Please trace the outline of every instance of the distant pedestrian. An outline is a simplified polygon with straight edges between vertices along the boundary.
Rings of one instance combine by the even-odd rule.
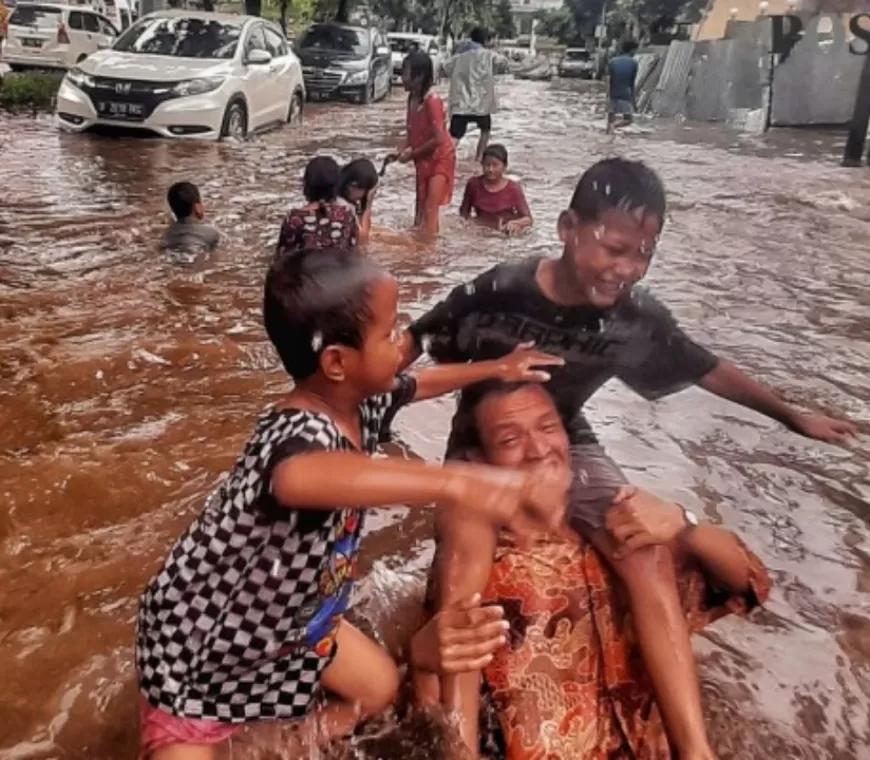
[[[470,33],[470,41],[459,44],[456,54],[442,65],[443,73],[451,79],[448,100],[450,115],[450,134],[457,145],[464,136],[470,124],[476,124],[480,130],[475,160],[481,162],[490,137],[492,126],[492,114],[496,111],[495,75],[510,72],[508,59],[486,48],[487,31],[478,26]]]
[[[609,100],[607,128],[608,132],[621,127],[631,124],[636,107],[636,94],[635,87],[638,71],[638,65],[634,55],[639,45],[633,40],[626,40],[622,46],[622,53],[611,60],[608,69]]]

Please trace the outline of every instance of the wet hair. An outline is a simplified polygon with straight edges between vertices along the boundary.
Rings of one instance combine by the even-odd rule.
[[[334,248],[321,249],[307,249],[291,256],[281,257],[274,262],[267,275],[264,292],[263,315],[265,330],[289,375],[297,382],[312,376],[318,371],[321,351],[332,344],[358,348],[362,346],[366,327],[372,318],[370,303],[371,287],[376,280],[383,276],[383,271],[371,259]]]
[[[658,175],[643,162],[617,158],[611,158],[597,162],[580,177],[569,206],[583,222],[598,220],[602,214],[611,209],[621,209],[631,212],[641,210],[646,215],[654,215],[663,224],[666,210],[666,199],[664,187]]]
[[[338,182],[340,171],[338,163],[332,158],[327,156],[316,156],[307,165],[303,177],[303,192],[306,199],[309,203],[319,202],[318,216],[325,215],[324,205],[336,200],[336,187]]]
[[[469,35],[471,41],[481,45],[485,45],[488,38],[488,34],[485,28],[478,26],[472,29]]]
[[[200,192],[196,185],[190,182],[184,181],[173,184],[169,189],[167,193],[167,201],[170,208],[176,219],[181,220],[190,217],[194,212],[195,206],[201,203],[201,199]]]
[[[495,143],[487,146],[482,155],[483,160],[489,157],[499,160],[507,167],[508,161],[508,153],[504,145]]]
[[[346,200],[350,200],[347,194],[351,185],[367,192],[377,186],[379,182],[379,176],[376,168],[370,160],[365,158],[359,158],[348,163],[341,169],[337,186],[337,194]],[[368,204],[368,195],[365,195],[359,203],[359,212],[366,212]]]
[[[425,51],[419,50],[414,50],[406,56],[403,62],[403,68],[407,67],[409,76],[412,81],[419,80],[420,86],[420,96],[422,97],[426,95],[433,85],[434,79],[434,66],[431,58]]]
[[[634,39],[628,39],[623,41],[621,49],[623,54],[629,54],[633,53],[638,49],[639,45]]]

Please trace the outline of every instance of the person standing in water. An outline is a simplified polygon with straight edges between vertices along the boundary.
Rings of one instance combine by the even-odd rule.
[[[635,85],[638,72],[638,65],[634,55],[639,45],[634,40],[626,40],[622,46],[622,53],[611,60],[608,67],[608,81],[609,99],[607,128],[609,132],[632,123],[636,105]]]
[[[492,144],[484,151],[482,165],[483,173],[470,179],[467,184],[459,214],[466,219],[473,218],[481,224],[511,234],[517,234],[531,227],[533,220],[521,185],[503,175],[508,165],[508,152],[502,144]]]
[[[448,102],[450,113],[450,134],[457,146],[465,135],[469,124],[476,124],[480,130],[475,160],[482,161],[484,151],[489,141],[492,127],[492,114],[496,111],[495,74],[509,72],[509,63],[507,59],[486,48],[487,34],[483,28],[477,27],[470,34],[471,44],[460,46],[461,51],[442,65],[443,73],[450,78]]]
[[[446,115],[443,100],[432,90],[434,75],[433,61],[425,52],[416,49],[405,58],[402,68],[402,79],[405,90],[409,93],[407,108],[407,141],[398,154],[398,160],[403,163],[414,162],[416,170],[415,226],[419,228],[427,238],[434,238],[440,231],[440,208],[450,203],[454,189],[456,156],[454,147],[446,130]]]
[[[622,580],[628,596],[639,643],[670,736],[682,760],[710,760],[714,757],[704,726],[699,687],[687,626],[678,595],[672,559],[664,546],[644,546],[625,556],[606,530],[605,515],[627,479],[600,445],[581,409],[600,387],[615,376],[649,400],[663,398],[693,385],[765,415],[806,436],[833,443],[846,442],[856,434],[855,426],[847,421],[797,410],[768,388],[688,338],[665,307],[636,284],[647,274],[666,217],[665,191],[658,176],[643,163],[614,158],[598,162],[581,176],[568,207],[559,216],[558,229],[564,248],[560,259],[536,257],[495,267],[452,291],[448,298],[411,325],[405,339],[405,367],[425,350],[438,361],[474,361],[495,358],[532,339],[540,349],[564,357],[565,367],[554,369],[548,386],[570,436],[575,477],[569,507],[573,526],[592,543]],[[455,417],[447,457],[463,451],[462,420]],[[451,556],[452,547],[439,547],[440,556]]]

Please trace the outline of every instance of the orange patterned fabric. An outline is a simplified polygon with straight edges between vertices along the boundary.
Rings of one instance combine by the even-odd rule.
[[[501,649],[484,672],[504,736],[508,760],[670,760],[671,754],[657,707],[634,638],[627,607],[606,564],[588,544],[547,537],[519,547],[506,538],[501,540],[485,595],[486,601],[501,604],[511,625],[511,645]],[[761,562],[747,550],[752,564],[752,591],[742,597],[716,592],[697,568],[681,568],[680,591],[690,628],[694,632],[729,612],[744,614],[767,597],[771,582]]]

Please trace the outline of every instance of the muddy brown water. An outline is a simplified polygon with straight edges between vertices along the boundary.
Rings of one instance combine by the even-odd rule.
[[[402,134],[403,99],[367,107],[320,105],[310,108],[304,127],[265,135],[240,146],[61,135],[45,120],[0,117],[0,400],[0,760],[79,758],[122,760],[136,756],[136,712],[131,640],[138,593],[249,433],[255,414],[288,387],[260,328],[260,288],[282,214],[297,198],[305,158],[316,152],[382,158]],[[649,280],[694,336],[799,401],[843,410],[866,425],[870,415],[870,174],[838,168],[839,138],[810,132],[745,138],[719,128],[651,123],[615,140],[602,134],[600,93],[538,83],[506,82],[494,129],[511,151],[513,172],[523,180],[537,221],[532,235],[512,242],[468,228],[449,211],[443,240],[433,247],[418,246],[403,233],[411,221],[413,184],[409,168],[391,166],[375,207],[373,254],[400,277],[404,316],[416,315],[441,294],[495,262],[530,254],[558,254],[554,222],[581,171],[600,156],[618,153],[651,161],[666,180],[673,209]],[[652,405],[614,384],[597,395],[589,409],[602,439],[635,480],[677,499],[740,532],[769,565],[777,583],[771,603],[750,622],[725,620],[696,640],[711,731],[722,758],[870,758],[870,493],[867,439],[848,451],[803,440],[747,412],[694,390]],[[427,519],[398,508],[372,518],[359,597],[362,614],[393,644],[407,633],[432,549]],[[225,246],[211,260],[184,267],[154,249],[167,218],[164,190],[180,178],[198,182],[213,219],[227,235]],[[443,399],[403,412],[397,428],[408,449],[431,459],[441,454],[452,403]],[[459,185],[473,170],[470,143],[460,150]]]

